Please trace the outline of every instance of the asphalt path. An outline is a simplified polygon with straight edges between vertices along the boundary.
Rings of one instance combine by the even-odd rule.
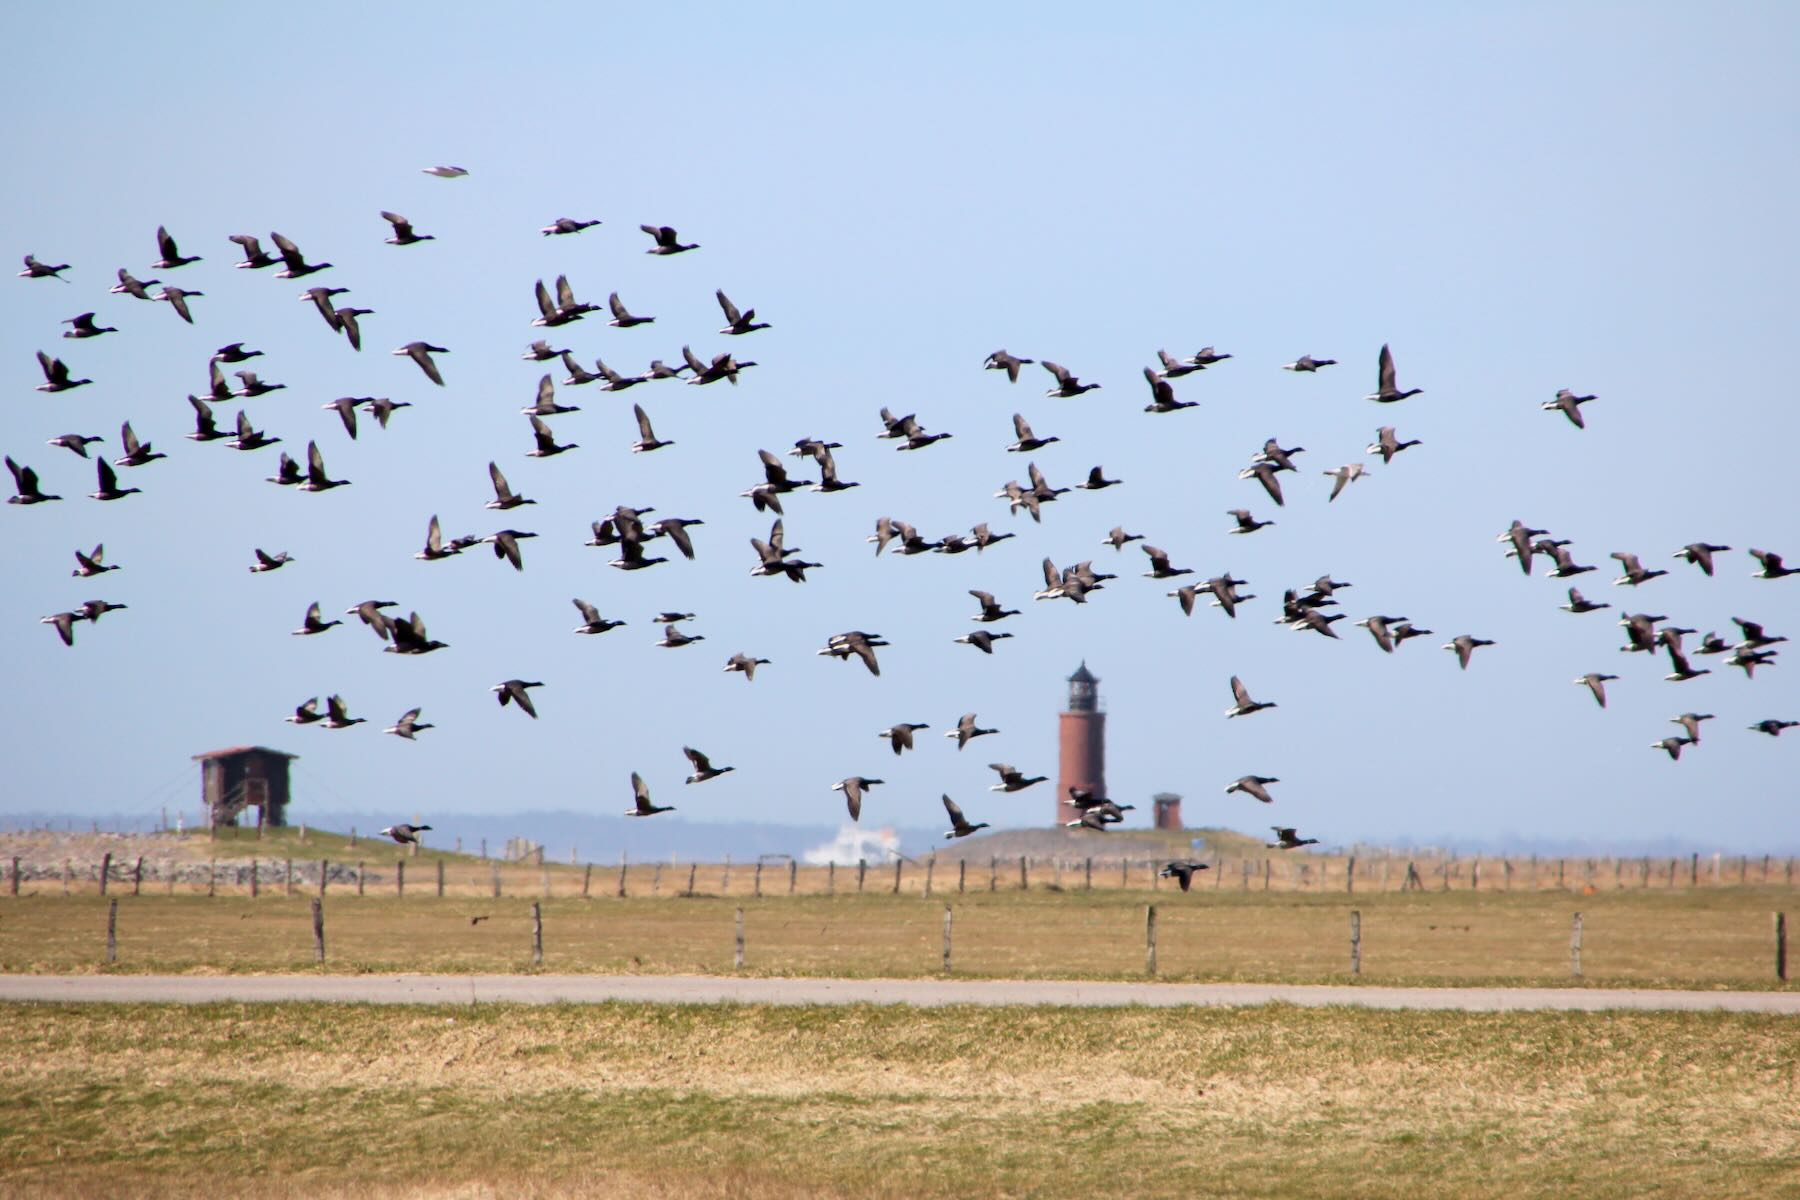
[[[669,1004],[850,1005],[865,1004],[1105,1007],[1246,1006],[1272,1004],[1459,1011],[1567,1010],[1729,1011],[1800,1015],[1800,992],[1700,991],[1581,988],[1411,988],[1356,985],[1191,984],[1143,982],[746,978],[702,976],[510,975],[280,975],[274,976],[0,975],[0,1002],[121,1003],[265,1003],[310,1002],[393,1004],[582,1004],[614,1001]]]

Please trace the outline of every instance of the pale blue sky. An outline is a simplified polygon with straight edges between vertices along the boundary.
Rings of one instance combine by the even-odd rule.
[[[0,203],[10,253],[73,263],[66,282],[0,280],[0,358],[10,390],[0,441],[65,502],[0,511],[11,570],[0,598],[10,810],[131,811],[206,748],[260,742],[303,755],[299,805],[430,814],[552,807],[623,809],[634,769],[689,819],[835,820],[843,775],[882,776],[865,821],[934,825],[941,791],[995,826],[1047,822],[1051,788],[990,795],[991,760],[1052,776],[1064,678],[1084,657],[1103,681],[1112,795],[1186,794],[1189,823],[1290,824],[1334,842],[1401,836],[1682,836],[1750,848],[1800,845],[1793,800],[1800,730],[1778,741],[1745,730],[1762,717],[1800,718],[1794,666],[1666,684],[1667,659],[1618,654],[1620,608],[1734,636],[1733,615],[1800,637],[1800,580],[1753,581],[1747,545],[1800,555],[1791,455],[1800,428],[1785,367],[1796,322],[1796,13],[1785,5],[1265,6],[1254,13],[1183,5],[724,9],[543,6],[528,17],[369,6],[227,18],[211,5],[9,9],[3,150],[16,172]],[[590,302],[614,290],[657,324],[616,331],[595,317],[553,332],[580,357],[634,372],[689,345],[758,360],[738,388],[649,384],[618,397],[565,388],[557,433],[582,449],[542,463],[528,459],[532,282],[563,272]],[[236,340],[267,352],[250,365],[288,388],[246,406],[294,454],[315,438],[346,489],[305,496],[264,483],[276,456],[184,441],[210,350]],[[746,576],[769,523],[736,494],[760,478],[755,453],[828,436],[854,492],[790,498],[787,542],[826,564],[803,586]],[[696,518],[699,559],[626,575],[580,542],[618,502]],[[1184,619],[1138,553],[1098,545],[1121,521],[1205,576],[1230,569],[1257,595],[1233,623],[1211,608]],[[990,495],[1026,465],[1006,452],[1014,411],[1062,441],[1032,457],[1062,487],[1101,463],[1124,487],[1062,497],[1035,527]],[[419,611],[450,650],[399,660],[360,627],[290,638],[310,600],[332,613],[375,596]],[[1515,517],[1573,539],[1586,594],[1619,607],[1582,618],[1558,611],[1566,584],[1521,576],[1493,539]],[[113,456],[123,418],[171,457],[123,475],[145,493],[108,506],[87,499],[94,470],[45,438],[99,432]],[[874,559],[863,539],[883,513],[936,537],[983,520],[1021,536],[979,556]],[[1340,644],[1274,627],[1280,593],[1326,572],[1350,581]],[[278,229],[336,268],[303,282],[234,269],[227,234]],[[533,529],[521,575],[480,552],[432,565],[412,560],[433,511],[451,534]],[[1236,357],[1174,386],[1201,408],[1153,417],[1140,373],[1160,346],[1184,355],[1208,343]],[[1280,511],[1234,473],[1269,435],[1307,447]],[[1119,572],[1087,606],[1030,602],[1043,556]],[[997,347],[1062,362],[1104,390],[1053,400],[1037,367],[1014,386],[979,365]],[[195,322],[106,291],[119,265],[197,290]],[[295,297],[316,281],[371,309],[358,356]],[[950,640],[970,629],[971,587],[1025,610],[990,659]],[[346,393],[415,403],[352,444],[321,404]],[[130,604],[64,648],[36,619],[94,595]],[[299,700],[338,691],[369,724],[340,734],[281,722]],[[813,652],[850,627],[887,635],[879,680]],[[1352,621],[1375,612],[1409,616],[1438,633],[1387,658]],[[956,437],[915,455],[874,439],[883,404]],[[1421,395],[1391,408],[1364,402],[1383,341]],[[1689,708],[1718,715],[1679,765],[1648,748]],[[35,349],[61,354],[95,385],[56,397],[36,394]],[[511,675],[543,680],[537,723],[496,707],[487,687]],[[387,350],[418,337],[449,347],[441,390]],[[742,340],[718,337],[717,287],[775,326]],[[639,222],[671,223],[702,249],[670,260],[644,255]],[[655,650],[654,612],[694,610],[698,646]],[[1585,433],[1537,407],[1561,386],[1596,394]],[[1608,586],[1616,549],[1672,572],[1636,591]],[[1695,538],[1732,544],[1713,580],[1668,556]],[[899,720],[931,723],[920,750],[896,762],[874,733]],[[538,506],[487,514],[489,458]],[[939,734],[968,709],[1004,732],[956,753]],[[1425,442],[1385,467],[1362,449],[1385,423]],[[630,624],[596,639],[573,636],[575,595]],[[1282,777],[1272,810],[1221,790],[1246,772]],[[158,223],[205,262],[152,273]],[[121,572],[74,581],[72,550],[102,541]],[[398,209],[438,241],[390,248],[379,209]],[[1463,631],[1497,640],[1464,674],[1438,645]],[[1279,708],[1226,722],[1231,673]],[[377,731],[415,703],[436,726],[412,746]],[[684,789],[686,743],[739,770]],[[634,457],[633,399],[676,446]],[[91,308],[120,334],[64,342],[59,321]],[[1323,470],[1359,460],[1372,472],[1329,507]],[[1604,713],[1570,680],[1591,669],[1620,675]],[[737,649],[775,660],[749,685],[719,669]],[[536,228],[561,215],[604,220],[580,237],[543,239]],[[1225,536],[1235,506],[1279,522],[1249,539]],[[254,545],[298,559],[273,576],[246,572]],[[1343,363],[1311,377],[1278,370],[1305,351]],[[473,173],[446,183],[418,171],[444,161]]]

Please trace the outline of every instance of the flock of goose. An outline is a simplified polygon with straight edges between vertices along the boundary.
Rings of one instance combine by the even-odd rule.
[[[860,486],[842,477],[834,453],[843,443],[803,435],[786,454],[816,468],[817,479],[796,478],[779,455],[758,449],[761,478],[738,494],[771,520],[766,537],[751,538],[751,576],[805,583],[808,571],[822,567],[785,542],[783,497],[802,489],[829,495]],[[264,353],[230,341],[210,357],[207,394],[188,396],[194,426],[187,439],[252,453],[284,440],[256,428],[241,403],[284,389],[247,368],[224,372]],[[757,363],[729,352],[702,359],[685,345],[677,366],[654,359],[642,373],[625,375],[598,359],[591,370],[548,340],[536,340],[521,355],[536,368],[558,363],[567,372],[560,385],[612,392],[678,379],[691,386],[738,382]],[[671,561],[659,546],[690,561],[697,555],[690,529],[705,524],[699,517],[650,516],[648,506],[619,505],[592,525],[591,546],[614,551],[609,566],[630,573]],[[1202,595],[1229,619],[1257,596],[1228,572],[1205,579],[1139,534],[1116,525],[1099,544],[1118,552],[1137,541],[1151,582],[1181,581],[1166,593],[1190,616]],[[116,502],[143,492],[119,477],[166,458],[125,423],[119,431],[120,456],[109,459],[95,447],[105,435],[72,431],[47,438],[49,446],[93,463],[96,501]],[[1018,534],[992,531],[986,521],[933,539],[905,521],[883,514],[867,540],[876,556],[981,553]],[[618,329],[653,324],[656,317],[633,312],[615,291],[603,305],[579,301],[566,275],[535,286],[535,329],[557,330],[597,313]],[[1142,373],[1150,395],[1144,412],[1172,418],[1199,402],[1179,396],[1174,382],[1220,366],[1234,356],[1207,347],[1184,358],[1161,349]],[[1692,666],[1683,638],[1698,632],[1661,615],[1633,611],[1622,616],[1627,652],[1668,654],[1670,681],[1685,682],[1711,671]],[[366,600],[345,609],[397,655],[425,655],[444,648],[416,611],[400,617],[398,601]],[[1340,591],[1352,584],[1326,576],[1283,591],[1277,624],[1336,640]],[[1072,490],[1095,492],[1120,484],[1097,465],[1071,487],[1053,487],[1035,461],[1027,461],[1024,481],[1010,479],[993,494],[1014,514],[1042,523],[1047,509]],[[1517,520],[1497,537],[1526,576],[1543,559],[1548,577],[1563,581],[1597,569],[1577,562],[1568,542]],[[418,559],[434,563],[486,545],[497,559],[522,572],[530,530],[507,527],[485,535],[445,537],[437,514],[430,514]],[[241,253],[236,268],[294,281],[331,269],[331,262],[309,260],[292,238],[272,232],[273,255],[254,234],[228,235]],[[1694,650],[1747,673],[1774,664],[1781,637],[1750,618],[1733,618],[1741,636],[1733,640],[1708,631]],[[1095,569],[1092,559],[1059,567],[1047,556],[1032,600],[1088,603],[1119,575]],[[166,304],[187,324],[216,319],[199,303],[207,293],[119,270],[111,294]],[[553,457],[579,448],[559,439],[551,420],[579,408],[559,402],[553,374],[545,373],[526,408],[534,459]],[[1034,364],[1047,373],[1049,397],[1071,399],[1101,389],[1058,362],[1017,356],[1001,348],[983,364],[1017,385]],[[1298,474],[1299,446],[1284,447],[1271,437],[1239,473],[1278,507],[1286,506],[1282,474]],[[308,440],[303,460],[280,449],[271,483],[305,492],[326,492],[351,482],[331,476],[317,440]],[[311,283],[299,296],[354,350],[361,350],[366,309],[337,304],[348,289]],[[979,608],[970,619],[981,627],[953,640],[991,656],[1012,633],[990,627],[1020,614],[986,590],[968,589]],[[42,472],[27,455],[4,457],[15,487],[9,504],[28,507],[62,500],[44,481],[63,474],[67,459]],[[953,435],[882,408],[876,438],[891,440],[901,452],[923,452]],[[831,635],[817,654],[881,672],[877,651],[890,643],[876,632],[849,630]],[[346,395],[323,405],[355,439],[361,414],[385,428],[395,412],[412,405],[382,397]],[[1356,621],[1387,655],[1431,632],[1400,616],[1373,614]],[[1102,832],[1121,821],[1131,807],[1071,787],[1069,801],[1081,815],[1068,825]],[[334,693],[321,713],[317,696],[298,705],[286,720],[340,731],[364,722]],[[1368,402],[1393,406],[1423,391],[1400,387],[1394,354],[1382,345]],[[126,606],[92,600],[42,618],[67,646],[75,646],[77,625]],[[39,350],[40,393],[59,394],[93,384],[60,358]],[[438,359],[452,350],[417,339],[391,351],[412,361],[431,385],[448,386]],[[719,290],[720,336],[741,337],[772,328]],[[531,691],[545,683],[511,677],[491,686],[499,705],[538,717]],[[172,273],[202,261],[159,227],[152,272]],[[1674,759],[1701,740],[1701,723],[1713,715],[1689,712],[1672,719],[1685,731],[1651,744]],[[508,514],[534,504],[490,461],[491,510]],[[701,249],[669,226],[644,224],[650,256],[673,256]],[[664,631],[656,646],[676,650],[706,639],[681,628],[695,613],[664,612],[654,618]],[[1366,450],[1386,465],[1420,443],[1383,424]],[[77,341],[121,333],[89,310],[63,319],[63,338]],[[437,239],[397,212],[381,211],[395,247],[414,247]],[[1672,555],[1709,576],[1730,546],[1694,541]],[[1011,453],[1030,455],[1061,439],[1039,436],[1023,413],[1013,413]],[[1541,407],[1586,430],[1582,407],[1597,400],[1564,388]],[[859,820],[867,792],[884,781],[856,774],[836,782],[852,820]],[[1669,572],[1644,567],[1637,554],[1619,551],[1620,585],[1635,590]],[[92,580],[117,569],[100,545],[75,551],[75,577]],[[693,746],[683,748],[692,769],[685,782],[699,785],[732,771]],[[1493,640],[1462,632],[1443,644],[1465,671]],[[896,757],[911,751],[925,723],[905,721],[878,732]],[[623,624],[576,597],[580,635],[601,635]],[[1249,716],[1277,705],[1256,701],[1242,679],[1231,677],[1229,717]],[[1047,780],[997,761],[995,791],[1014,793]],[[657,437],[645,406],[633,403],[639,455],[675,444]],[[1328,504],[1369,473],[1358,461],[1321,472],[1332,481]],[[1273,776],[1245,775],[1224,789],[1271,804]],[[644,817],[673,810],[654,803],[643,776],[633,772],[631,817]],[[970,820],[946,794],[947,838],[963,838],[990,825]],[[1800,574],[1774,552],[1750,548],[1762,580]],[[945,734],[961,749],[974,738],[996,734],[970,712]],[[1245,507],[1227,510],[1233,535],[1252,535],[1273,525]],[[383,732],[410,740],[432,727],[413,706]],[[285,551],[254,547],[249,572],[271,572],[297,561]],[[26,255],[20,278],[57,280],[71,266]],[[293,635],[316,637],[345,622],[327,618],[314,602]],[[541,228],[544,237],[577,236],[601,222],[563,217]],[[737,651],[722,666],[750,682],[768,659]],[[1576,679],[1603,708],[1613,674],[1593,670]],[[1307,354],[1281,366],[1308,375],[1336,366],[1338,360]],[[1313,843],[1291,827],[1275,826],[1271,848],[1289,849]],[[1587,599],[1571,585],[1565,611],[1585,615],[1613,606]],[[1163,869],[1185,889],[1204,864],[1176,860]],[[1797,722],[1763,717],[1748,728],[1773,736]],[[382,832],[404,843],[431,826],[398,824]],[[433,167],[426,173],[448,180],[468,175],[461,167]],[[216,408],[237,403],[235,420],[221,428]]]

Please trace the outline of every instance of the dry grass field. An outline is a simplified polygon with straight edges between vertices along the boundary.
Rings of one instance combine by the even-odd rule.
[[[952,908],[953,974],[963,977],[1095,979],[1141,978],[1145,971],[1145,905],[1158,909],[1158,977],[1174,980],[1318,983],[1350,980],[1350,912],[1361,913],[1361,980],[1389,984],[1570,984],[1572,913],[1583,913],[1582,982],[1594,986],[1777,988],[1772,912],[1795,905],[1794,893],[1777,887],[1628,891],[1588,894],[1455,891],[1354,896],[1245,892],[1007,891],[927,899],[915,895],[591,898],[328,894],[323,902],[328,971],[348,972],[730,973],[734,968],[735,912],[744,910],[745,972],[767,975],[914,977],[940,974],[945,904]],[[315,970],[310,897],[265,893],[260,896],[149,895],[117,897],[117,963],[105,965],[105,933],[111,897],[52,893],[0,901],[0,971],[13,972],[271,973]],[[542,915],[543,963],[532,962],[532,905]]]
[[[1389,1197],[1775,1198],[1800,1195],[1800,1047],[1792,1019],[1714,1014],[1404,1013],[1286,1008],[1145,1010],[656,1007],[54,1006],[0,1006],[0,1196],[131,1198],[252,1192],[261,1197],[527,1197],[1056,1196]]]

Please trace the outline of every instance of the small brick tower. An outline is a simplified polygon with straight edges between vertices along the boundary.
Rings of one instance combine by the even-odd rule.
[[[1059,825],[1079,819],[1081,813],[1068,802],[1069,789],[1073,786],[1090,790],[1098,797],[1106,797],[1104,774],[1104,743],[1105,713],[1100,710],[1097,692],[1098,678],[1091,673],[1083,661],[1068,679],[1069,689],[1067,709],[1059,715],[1059,772],[1056,787],[1056,820]]]

